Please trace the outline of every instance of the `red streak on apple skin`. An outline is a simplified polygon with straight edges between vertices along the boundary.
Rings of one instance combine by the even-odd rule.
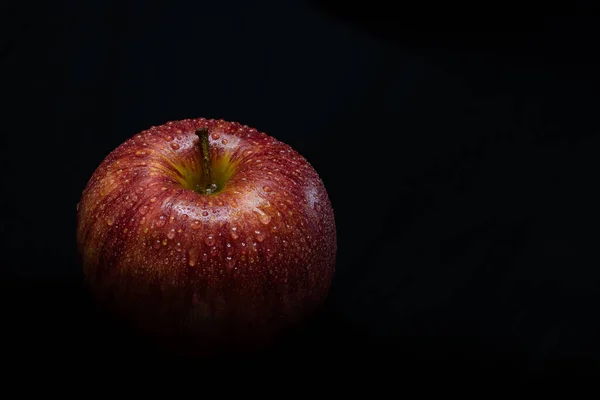
[[[257,130],[238,123],[199,118],[171,122],[142,132],[123,143],[106,157],[94,173],[83,192],[78,211],[77,239],[86,281],[101,305],[125,318],[142,331],[158,337],[188,354],[206,354],[230,346],[264,343],[283,329],[300,321],[314,311],[326,297],[334,274],[337,247],[334,214],[322,181],[309,163],[289,146]],[[182,186],[182,170],[197,171],[202,168],[196,129],[208,128],[212,158],[232,165],[232,173],[222,190],[212,195],[203,195]]]

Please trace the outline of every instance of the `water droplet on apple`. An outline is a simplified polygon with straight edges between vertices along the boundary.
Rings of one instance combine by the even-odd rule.
[[[165,141],[172,141],[174,139],[172,135],[166,135],[163,137]]]
[[[158,239],[156,239],[153,243],[153,247],[156,249],[160,248],[161,244],[161,241]]]
[[[208,234],[205,239],[205,243],[209,246],[213,246],[215,242],[214,235],[212,234]]]
[[[139,150],[135,152],[135,156],[139,157],[140,158],[144,158],[148,156],[150,154],[147,151],[143,150]]]
[[[181,244],[179,241],[176,246],[176,250],[177,252],[181,252]]]
[[[140,209],[140,213],[143,215],[144,215],[148,212],[149,208],[147,205],[143,205]]]
[[[157,198],[156,197],[152,197],[150,200],[150,202],[154,203],[155,201],[156,203]]]
[[[264,186],[263,189],[265,192],[270,192],[271,190],[272,189],[268,186]]]
[[[265,232],[258,230],[255,231],[256,238],[259,242],[263,242],[266,237],[266,236]]]
[[[181,146],[177,143],[171,143],[170,146],[173,150],[178,150],[180,147]]]
[[[138,194],[140,194],[146,189],[142,186],[138,186],[140,187],[137,187],[135,191]]]
[[[320,203],[316,202],[315,202],[313,206],[316,211],[319,212],[320,212],[322,207],[321,207]]]
[[[112,226],[114,222],[110,217],[106,219],[106,222],[108,226]]]
[[[194,229],[196,230],[201,228],[202,226],[202,222],[199,220],[193,220],[191,224],[192,229]]]
[[[227,145],[228,144],[228,140],[227,139],[223,139],[222,142],[223,145]]]
[[[269,247],[268,246],[265,250],[267,259],[271,259],[272,258],[274,254],[273,250]]]
[[[157,227],[161,227],[164,226],[166,223],[166,219],[165,215],[160,215],[158,221],[157,220],[156,225]]]
[[[195,247],[193,247],[189,250],[188,255],[189,257],[188,264],[190,267],[194,267],[197,263],[199,254],[199,250]]]
[[[167,245],[167,241],[165,238],[162,242],[162,245],[165,246]]]
[[[235,257],[234,259],[232,256],[227,256],[226,259],[226,265],[228,269],[232,269],[235,265],[236,263]]]
[[[182,220],[185,221],[190,217],[186,214],[183,214],[182,216]]]
[[[269,224],[271,220],[271,216],[267,214],[263,211],[257,208],[255,208],[252,210],[256,213],[257,213],[259,221],[265,225]]]
[[[252,150],[246,150],[243,152],[243,156],[246,157],[250,155],[251,153],[252,155]]]
[[[170,230],[167,234],[167,238],[169,239],[173,239],[175,235],[175,230],[174,228]]]
[[[216,133],[212,133],[211,138],[212,136],[212,139],[216,140],[220,138],[220,135],[219,134],[215,132]]]
[[[230,228],[230,234],[233,240],[237,239],[239,236],[237,231],[237,227],[234,226]]]
[[[202,214],[202,216],[208,216],[208,212],[207,211],[203,211]]]
[[[207,261],[208,257],[209,256],[205,253],[203,253],[202,259],[203,261]]]

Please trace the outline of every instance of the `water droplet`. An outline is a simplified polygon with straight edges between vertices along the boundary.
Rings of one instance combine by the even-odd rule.
[[[266,237],[266,236],[265,232],[258,230],[255,231],[256,238],[259,242],[263,242]]]
[[[176,250],[177,252],[181,252],[181,244],[179,241],[176,246]]]
[[[197,264],[199,253],[198,249],[196,247],[192,247],[189,251],[188,253],[189,257],[188,265],[191,267],[193,267]]]
[[[233,240],[237,239],[239,236],[237,231],[237,227],[233,226],[230,230],[230,234]]]
[[[166,191],[167,189],[167,187],[162,187],[161,189],[162,191]]]
[[[181,146],[177,143],[171,143],[170,146],[173,150],[178,150],[180,147]]]
[[[212,246],[214,247],[211,247],[210,252],[211,256],[215,257],[218,253],[217,247],[216,246]]]
[[[160,240],[158,239],[156,239],[153,244],[153,247],[156,249],[160,248],[161,244]]]
[[[271,190],[272,189],[268,186],[264,186],[263,189],[265,192],[270,192]]]
[[[165,238],[162,242],[162,245],[165,246],[167,245],[167,241]]]
[[[172,135],[167,135],[163,137],[165,141],[172,141],[174,139]]]
[[[175,235],[175,229],[171,229],[167,234],[167,238],[169,239],[173,239]]]
[[[274,253],[272,249],[268,247],[265,250],[267,258],[267,259],[271,259],[273,257]]]
[[[208,257],[209,256],[205,253],[203,253],[202,259],[203,261],[207,261]]]
[[[271,216],[267,214],[261,210],[257,208],[255,208],[252,210],[256,213],[257,213],[259,221],[265,225],[269,224],[271,220]]]
[[[157,198],[156,197],[152,197],[150,200],[150,202],[154,203],[155,201],[156,203]]]
[[[193,220],[191,224],[192,229],[194,229],[196,230],[201,228],[202,226],[202,222],[199,220]]]
[[[205,239],[205,243],[209,246],[213,246],[215,242],[214,235],[212,234],[208,234]]]
[[[135,156],[140,157],[138,158],[143,158],[148,156],[150,154],[147,151],[143,150],[139,150],[135,152]]]
[[[250,155],[251,153],[252,155],[252,150],[246,150],[243,152],[243,156],[246,157]]]
[[[185,221],[190,217],[186,214],[183,214],[182,216],[182,220]]]
[[[108,226],[112,226],[114,222],[111,218],[107,218],[106,222]]]
[[[164,215],[160,215],[158,221],[156,222],[156,226],[161,227],[165,225],[166,223],[166,217]]]
[[[321,203],[315,202],[314,205],[314,209],[318,212],[320,212],[322,208],[320,204]]]
[[[226,259],[226,265],[228,269],[232,269],[235,265],[236,263],[235,257],[234,259],[232,256],[227,256]]]
[[[140,187],[137,187],[135,191],[138,194],[140,194],[146,189],[142,186],[138,186]]]
[[[202,216],[208,216],[208,212],[207,211],[203,211],[202,214]]]

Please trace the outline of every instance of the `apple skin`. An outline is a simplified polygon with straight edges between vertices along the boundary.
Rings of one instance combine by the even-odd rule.
[[[249,349],[266,345],[285,329],[303,321],[319,307],[327,296],[334,274],[337,248],[334,214],[325,188],[318,174],[306,160],[289,146],[253,128],[234,122],[198,118],[171,122],[143,131],[121,144],[102,161],[87,184],[77,207],[77,243],[86,283],[100,307],[156,341],[161,347],[191,355],[215,354],[226,349]],[[194,186],[202,172],[198,129],[208,129],[213,175],[222,187],[218,192],[208,195],[195,191]]]

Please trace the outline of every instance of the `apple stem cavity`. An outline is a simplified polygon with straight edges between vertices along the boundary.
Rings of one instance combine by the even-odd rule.
[[[208,129],[200,129],[196,130],[196,134],[199,138],[201,154],[202,154],[201,165],[202,163],[202,175],[200,185],[200,192],[204,194],[212,194],[217,190],[217,186],[213,180],[212,173],[212,169],[211,162],[209,141],[208,134]]]

